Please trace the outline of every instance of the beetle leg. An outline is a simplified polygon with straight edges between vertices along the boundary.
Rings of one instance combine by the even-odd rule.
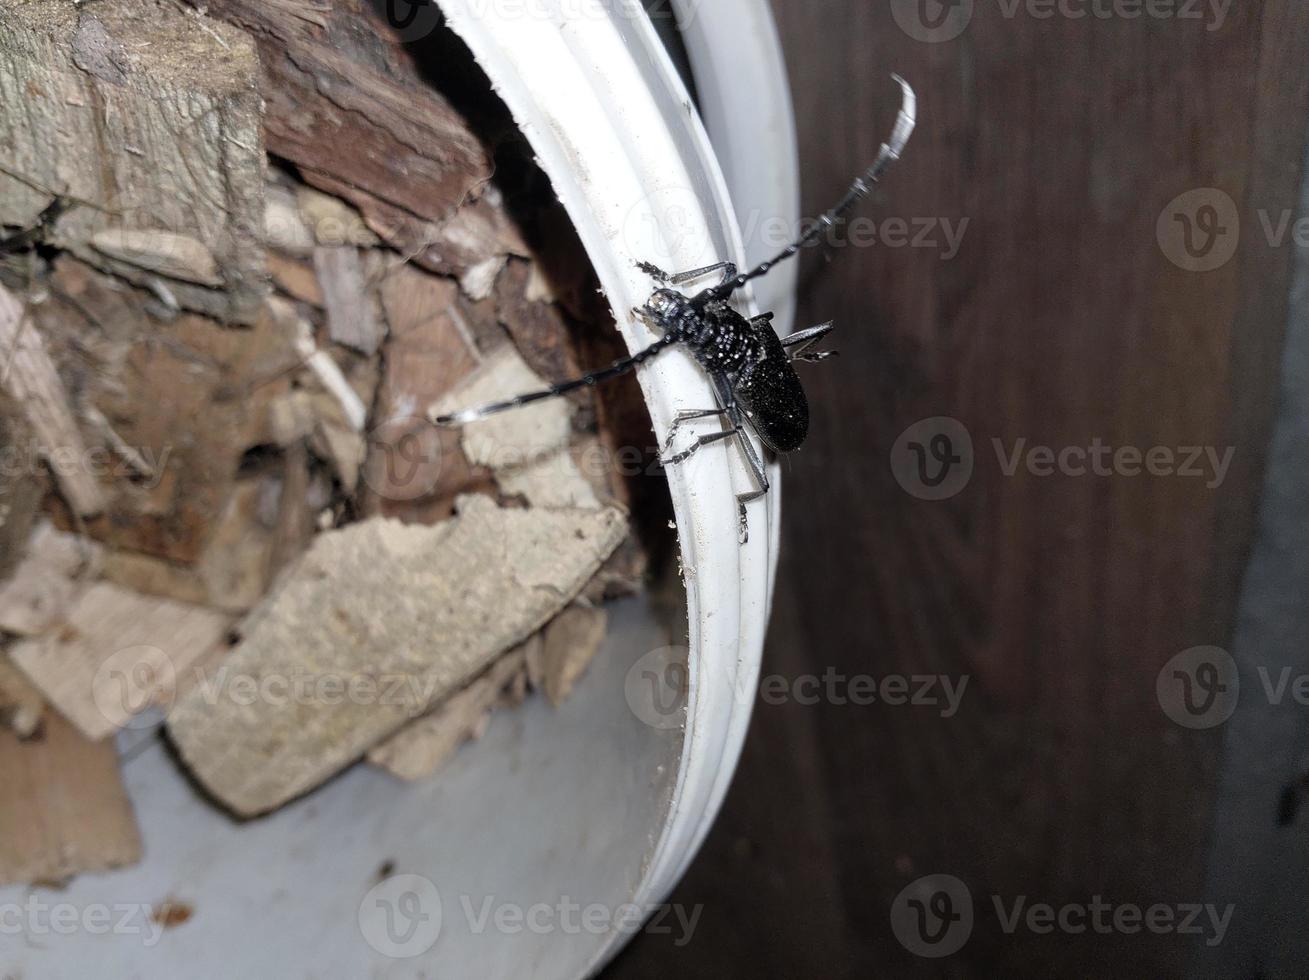
[[[680,464],[695,455],[698,451],[706,446],[714,444],[736,436],[740,433],[740,429],[732,428],[701,437],[687,449],[673,456],[660,460],[665,467]]]
[[[825,336],[834,330],[834,323],[830,321],[824,324],[802,331],[793,334],[786,338],[782,339],[782,346],[786,349],[790,360],[799,360],[809,362],[818,362],[836,355],[835,351],[809,352],[810,348]]]
[[[676,434],[684,423],[692,420],[725,415],[727,410],[720,408],[685,411],[678,412],[670,426],[662,451],[665,454],[669,452]]]
[[[635,268],[661,283],[668,283],[671,278],[670,274],[651,263],[645,262],[638,262]]]
[[[739,537],[741,545],[749,542],[749,528],[746,508],[748,504],[767,495],[770,486],[763,463],[745,432],[738,428],[739,442],[760,489],[753,492],[737,495],[739,514]]]
[[[818,326],[794,333],[781,340],[782,346],[787,349],[799,345],[799,350],[790,353],[793,357],[797,356],[804,350],[835,329],[833,320]]]
[[[744,416],[737,402],[730,379],[725,374],[715,373],[713,380],[727,413],[758,488],[754,491],[737,495],[739,529],[738,533],[741,545],[749,542],[749,531],[747,505],[767,495],[770,485],[764,464],[747,434]]]
[[[738,271],[736,265],[728,260],[700,268],[687,271],[672,276],[669,281],[672,285],[679,286],[703,277],[720,270],[724,273],[722,282],[725,283],[735,278]]]

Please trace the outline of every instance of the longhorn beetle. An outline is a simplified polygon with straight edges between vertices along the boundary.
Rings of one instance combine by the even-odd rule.
[[[673,421],[662,452],[667,455],[679,428],[690,420],[714,417],[727,418],[728,428],[701,437],[684,450],[661,460],[667,466],[682,463],[706,446],[737,437],[759,489],[738,496],[741,540],[747,540],[746,504],[767,495],[769,483],[763,463],[744,431],[749,426],[772,453],[788,453],[799,448],[808,434],[809,412],[804,389],[791,364],[795,361],[817,362],[833,355],[834,351],[811,351],[812,347],[835,328],[831,321],[779,339],[771,326],[772,312],[748,320],[729,305],[733,293],[814,242],[867,195],[893,162],[898,160],[916,125],[916,94],[909,84],[896,74],[904,99],[892,132],[871,167],[855,180],[843,198],[782,252],[742,275],[734,264],[726,261],[673,276],[644,261],[637,266],[660,284],[647,301],[632,312],[663,332],[652,345],[603,369],[536,392],[434,418],[437,426],[459,426],[621,376],[676,344],[684,344],[713,381],[719,405],[712,409],[680,412]],[[722,281],[689,296],[675,288],[721,271]]]

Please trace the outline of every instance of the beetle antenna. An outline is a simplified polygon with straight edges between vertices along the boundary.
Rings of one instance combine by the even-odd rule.
[[[631,371],[677,342],[678,337],[670,331],[648,347],[626,358],[617,361],[608,367],[539,391],[433,418],[432,422],[439,427],[456,427],[540,401],[564,395],[581,388],[588,387],[616,378]]]
[[[802,236],[773,258],[721,285],[705,291],[704,296],[711,300],[723,300],[752,280],[767,274],[774,266],[789,259],[818,239],[823,232],[834,224],[871,193],[872,188],[892,164],[899,159],[915,128],[917,117],[917,98],[914,89],[898,74],[892,76],[902,89],[903,101],[890,137],[882,146],[876,159],[869,169],[855,180],[845,195],[836,206],[816,220]]]

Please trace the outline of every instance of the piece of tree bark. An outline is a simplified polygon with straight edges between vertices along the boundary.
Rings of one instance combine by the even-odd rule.
[[[464,742],[480,738],[491,714],[502,700],[505,688],[525,670],[525,654],[520,647],[502,656],[484,673],[463,689],[450,696],[432,711],[407,725],[368,752],[368,761],[403,780],[417,781],[431,777],[452,757]]]
[[[141,859],[141,840],[129,800],[122,784],[115,745],[88,741],[54,711],[45,712],[39,738],[23,742],[12,732],[0,730],[0,839],[0,884],[60,884],[79,873],[108,871],[133,865]]]
[[[307,182],[356,206],[376,233],[430,269],[458,273],[494,254],[525,253],[525,247],[494,197],[481,194],[493,171],[490,158],[462,118],[432,86],[367,0],[338,0],[329,6],[313,8],[311,17],[298,16],[285,5],[258,0],[207,0],[203,5],[210,15],[241,26],[255,38],[263,61],[266,135],[269,151],[293,163]]]
[[[503,652],[535,632],[576,595],[627,533],[623,513],[617,510],[588,511],[500,509],[486,496],[461,497],[458,516],[434,528],[411,526],[379,518],[318,535],[305,556],[285,573],[277,589],[244,626],[244,639],[224,663],[231,673],[182,697],[169,718],[169,732],[194,776],[237,815],[262,814],[317,786],[452,691],[461,688]],[[318,690],[312,697],[283,696],[295,678],[308,678]],[[276,697],[233,698],[237,686],[281,693]]]
[[[86,260],[140,284],[161,275],[180,304],[226,321],[249,322],[256,313],[264,287],[264,157],[257,57],[250,39],[226,24],[208,24],[163,0],[105,0],[86,6],[55,0],[0,0],[0,144],[6,148],[0,179],[0,222],[24,225],[58,194],[80,202],[55,223],[53,242]]]
[[[541,665],[541,681],[546,695],[554,706],[559,706],[569,697],[576,684],[600,650],[607,632],[607,614],[603,608],[574,605],[566,609],[547,626],[544,633],[544,646]]]
[[[233,617],[209,609],[141,595],[102,581],[83,591],[68,610],[64,623],[45,636],[16,643],[9,652],[12,660],[55,707],[87,737],[97,741],[115,733],[153,703],[167,708],[175,694],[177,679],[225,640]]]
[[[70,507],[81,516],[91,516],[104,510],[105,498],[88,463],[89,457],[75,421],[68,394],[48,353],[40,332],[16,297],[0,284],[0,386],[25,412],[38,444]]]

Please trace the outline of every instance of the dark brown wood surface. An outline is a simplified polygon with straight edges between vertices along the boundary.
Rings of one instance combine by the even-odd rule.
[[[841,359],[806,371],[815,420],[810,444],[786,463],[783,561],[765,675],[941,674],[970,679],[960,712],[950,719],[928,706],[761,704],[723,817],[673,901],[705,907],[690,943],[641,935],[607,977],[1182,976],[1204,943],[1178,934],[1004,933],[993,903],[1204,903],[1212,802],[1223,759],[1222,729],[1191,731],[1171,723],[1155,697],[1156,676],[1173,655],[1195,645],[1229,643],[1263,481],[1295,244],[1269,240],[1287,208],[1296,219],[1309,111],[1309,9],[1302,4],[1248,2],[1163,18],[1034,16],[1027,4],[979,0],[962,36],[936,45],[913,39],[897,25],[890,2],[775,0],[800,122],[805,208],[819,211],[874,154],[898,102],[889,72],[906,74],[922,98],[918,135],[867,216],[970,221],[959,253],[947,260],[939,247],[843,247],[826,263],[806,256],[801,318],[838,321]],[[1005,475],[993,444],[1087,448],[1095,438],[1110,446],[1236,449],[1223,483],[1181,476]],[[977,913],[972,938],[955,957],[932,961],[912,956],[891,933],[890,907],[900,889],[925,873],[954,874],[970,887]],[[969,429],[977,458],[971,482],[956,497],[932,503],[904,492],[888,465],[895,439],[913,422],[941,415]],[[1214,272],[1187,272],[1168,259],[1155,236],[1160,217],[1180,193],[1214,187],[1234,199],[1241,223],[1236,257]]]

